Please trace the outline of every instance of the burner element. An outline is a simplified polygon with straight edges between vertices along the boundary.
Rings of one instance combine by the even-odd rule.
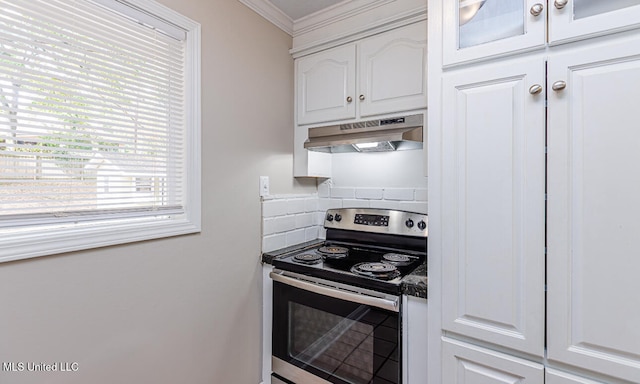
[[[302,253],[304,254],[295,255],[293,258],[295,261],[306,264],[316,264],[321,262],[321,256],[317,254],[309,253]]]
[[[371,263],[362,263],[358,265],[359,270],[364,272],[379,273],[385,273],[395,271],[396,267],[390,264],[379,262],[373,262]]]
[[[382,262],[365,262],[354,265],[351,269],[351,272],[359,275],[381,280],[391,280],[401,275],[397,268],[393,265],[388,263]]]
[[[388,253],[382,256],[385,261],[398,262],[406,262],[410,261],[410,257],[407,255],[395,253]]]
[[[338,259],[342,259],[347,257],[349,251],[348,248],[335,246],[326,246],[319,248],[318,251],[320,253],[324,256],[329,258]]]
[[[409,256],[404,254],[394,253],[387,253],[382,256],[382,260],[383,262],[387,262],[396,266],[404,266],[409,264],[412,263],[412,258]]]

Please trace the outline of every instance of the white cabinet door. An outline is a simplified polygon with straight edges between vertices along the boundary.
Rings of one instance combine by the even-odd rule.
[[[427,315],[428,311],[426,299],[403,295],[402,318],[402,364],[403,382],[406,383],[426,384],[428,372],[427,367],[428,362],[427,349],[428,340],[427,333]]]
[[[604,382],[592,380],[576,376],[560,371],[552,369],[545,369],[545,384],[605,384]]]
[[[442,344],[443,358],[442,362],[443,368],[443,383],[450,384],[503,384],[507,383],[520,384],[544,384],[544,366],[511,356],[450,339],[444,338]]]
[[[640,75],[640,39],[636,38],[552,56],[548,61],[549,85],[564,81],[567,87],[556,92],[549,90],[548,161],[548,219],[547,292],[548,359],[640,383],[640,307],[637,296],[640,291],[640,252],[638,248],[640,233],[640,126],[638,122]]]
[[[427,58],[427,26],[426,21],[401,28],[363,40],[358,46],[359,76],[359,86],[358,99],[361,116],[366,116],[426,108],[427,100],[426,62]]]
[[[544,60],[541,56],[533,59],[507,61],[499,65],[483,66],[448,73],[443,76],[443,141],[442,172],[444,176],[442,190],[442,290],[442,329],[538,356],[543,356],[544,338],[544,209],[545,155]],[[532,95],[528,89],[538,84],[540,93]]]
[[[546,42],[546,1],[536,0],[451,0],[443,2],[443,66],[516,52],[524,51],[544,46]]]
[[[297,124],[307,124],[335,120],[355,118],[356,106],[355,84],[356,58],[356,47],[354,43],[298,59],[296,63],[296,82]]]
[[[570,41],[640,27],[640,0],[549,0],[549,43],[558,43]]]

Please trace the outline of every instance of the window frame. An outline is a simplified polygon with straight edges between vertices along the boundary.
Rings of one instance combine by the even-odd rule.
[[[133,12],[146,14],[152,18],[163,20],[185,31],[185,99],[186,126],[185,139],[185,173],[183,177],[184,199],[184,214],[159,218],[150,217],[142,218],[135,217],[73,224],[65,223],[46,225],[38,225],[0,230],[0,263],[4,262],[128,243],[195,233],[201,232],[201,54],[201,25],[169,8],[152,0],[97,0],[93,2],[122,13],[123,7],[131,7]]]

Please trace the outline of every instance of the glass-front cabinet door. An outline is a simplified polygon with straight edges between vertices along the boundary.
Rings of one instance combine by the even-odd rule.
[[[549,0],[549,40],[551,44],[567,42],[584,38],[616,32],[634,28],[640,27],[640,0]]]
[[[444,34],[443,61],[444,66],[510,53],[528,50],[545,45],[546,19],[546,0],[456,0],[444,2],[443,9]]]

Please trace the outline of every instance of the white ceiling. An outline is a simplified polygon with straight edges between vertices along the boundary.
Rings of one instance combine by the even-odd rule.
[[[272,4],[286,14],[290,19],[294,21],[313,13],[333,5],[343,2],[345,0],[269,0]]]

